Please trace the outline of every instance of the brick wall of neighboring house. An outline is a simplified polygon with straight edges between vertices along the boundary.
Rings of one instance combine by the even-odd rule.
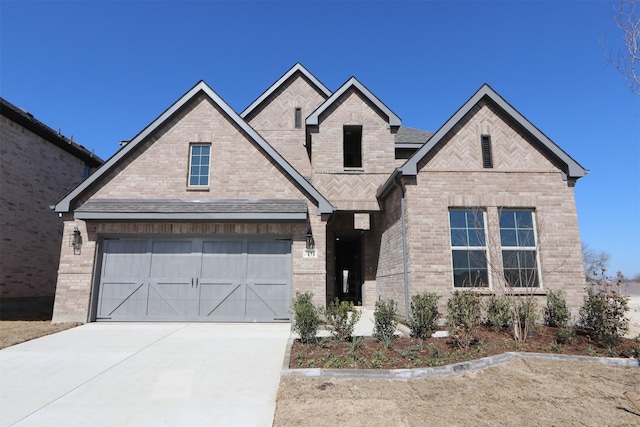
[[[300,72],[293,76],[267,99],[262,104],[259,108],[251,112],[245,119],[252,127],[278,151],[281,155],[305,177],[311,177],[311,166],[305,143],[305,118],[311,114],[325,99],[324,95],[319,92]],[[295,129],[295,108],[301,108],[301,128]]]
[[[432,152],[420,165],[416,185],[407,185],[407,221],[409,241],[408,250],[411,293],[435,291],[443,295],[443,306],[453,288],[452,261],[448,211],[450,207],[480,208],[486,211],[487,242],[490,264],[502,270],[498,213],[500,208],[525,208],[534,210],[540,266],[542,274],[542,289],[564,289],[569,304],[575,312],[582,301],[584,277],[573,185],[564,180],[561,173],[546,156],[513,127],[506,123],[495,110],[486,105],[480,105],[469,113]],[[494,168],[483,170],[479,136],[483,134],[491,135]],[[492,277],[492,285],[498,293],[497,277]]]
[[[30,130],[2,115],[0,119],[0,163],[0,299],[13,298],[54,297],[60,247],[67,235],[62,233],[62,222],[50,207],[83,180],[84,161],[57,146]]]
[[[311,133],[312,145],[312,183],[338,210],[367,210],[374,211],[380,209],[375,195],[378,188],[394,169],[395,141],[385,117],[381,116],[377,109],[356,90],[350,89],[320,116],[318,133]],[[343,125],[362,125],[362,167],[357,170],[345,170],[343,160]]]
[[[205,97],[201,96],[159,131],[102,182],[107,183],[88,191],[84,199],[209,199],[306,199],[305,195],[251,142]],[[183,234],[216,234],[220,233],[239,234],[284,234],[293,236],[293,292],[313,291],[317,305],[324,304],[326,279],[325,236],[326,219],[316,215],[316,206],[308,201],[309,222],[290,224],[189,224],[147,224],[87,223],[69,218],[65,219],[66,234],[77,225],[87,239],[83,243],[82,254],[75,255],[72,249],[63,244],[53,321],[86,321],[92,286],[93,263],[95,258],[95,243],[102,233]],[[190,142],[208,142],[212,143],[210,182],[209,191],[194,191],[188,188],[187,181]],[[318,258],[302,258],[306,234],[311,225],[318,252]]]

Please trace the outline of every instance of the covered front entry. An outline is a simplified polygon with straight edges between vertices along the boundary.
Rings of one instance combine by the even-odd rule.
[[[196,238],[173,239],[153,238],[140,239],[120,238],[105,238],[102,243],[100,276],[96,306],[96,320],[127,321],[205,321],[228,322],[261,322],[288,321],[291,295],[291,240],[262,240],[249,238],[245,240],[212,240]]]

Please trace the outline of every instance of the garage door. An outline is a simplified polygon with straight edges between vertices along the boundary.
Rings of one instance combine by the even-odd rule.
[[[97,320],[128,321],[205,321],[228,322],[263,322],[288,321],[291,292],[291,240],[223,240],[187,239],[180,240],[146,239],[104,239],[102,253],[102,262],[97,307]]]

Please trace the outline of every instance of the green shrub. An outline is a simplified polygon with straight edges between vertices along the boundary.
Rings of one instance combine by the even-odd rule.
[[[360,311],[354,309],[354,305],[353,302],[343,301],[339,301],[337,297],[333,302],[330,302],[324,310],[323,313],[332,336],[340,341],[347,341],[351,340],[355,326],[362,314]]]
[[[571,313],[566,302],[564,291],[560,290],[557,291],[549,290],[547,294],[546,305],[544,309],[544,323],[551,327],[555,327],[564,328],[568,326],[571,317]]]
[[[540,319],[540,315],[537,309],[537,302],[534,296],[526,296],[528,297],[519,298],[518,303],[518,311],[520,326],[522,330],[525,337],[526,337],[526,332],[530,330],[535,330],[535,326]]]
[[[479,294],[468,291],[454,291],[449,299],[447,303],[447,322],[450,335],[460,347],[466,349],[477,340],[478,327],[481,320],[481,300]]]
[[[505,329],[510,325],[512,317],[512,310],[510,306],[508,298],[504,296],[500,296],[492,295],[487,302],[487,324],[492,327],[493,330],[497,332]]]
[[[374,327],[373,336],[378,340],[384,343],[388,347],[391,343],[393,339],[397,324],[396,317],[396,313],[397,305],[393,299],[385,300],[380,299],[375,303],[374,318]]]
[[[317,334],[320,321],[320,310],[312,304],[313,293],[307,292],[303,294],[297,292],[292,304],[292,312],[294,319],[293,330],[299,334],[303,342],[307,343],[315,339],[316,334]]]
[[[575,329],[573,328],[560,328],[556,333],[556,343],[561,344],[567,344],[572,342],[576,335]]]
[[[411,328],[413,337],[426,338],[430,336],[431,331],[435,330],[437,326],[437,320],[442,316],[438,311],[438,301],[440,297],[437,293],[424,293],[422,294],[414,295],[411,300],[410,309],[410,316],[408,320],[408,326]]]
[[[625,317],[628,310],[628,297],[622,295],[616,291],[607,277],[603,275],[597,282],[587,287],[582,306],[579,312],[579,321],[580,325],[586,328],[591,339],[606,345],[614,345],[618,343],[620,338],[628,331],[628,326],[629,320]],[[617,287],[622,283],[623,277],[619,272],[618,276]]]

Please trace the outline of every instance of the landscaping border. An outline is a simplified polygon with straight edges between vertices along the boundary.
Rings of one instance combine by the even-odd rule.
[[[622,367],[640,367],[640,360],[628,358],[615,358],[543,353],[517,352],[506,352],[501,354],[439,367],[431,367],[407,369],[334,369],[310,368],[290,369],[291,351],[295,338],[291,337],[288,341],[280,377],[312,377],[335,378],[373,379],[404,380],[425,377],[439,377],[483,370],[490,367],[500,365],[516,359],[536,359],[562,361],[594,362],[606,365]]]

